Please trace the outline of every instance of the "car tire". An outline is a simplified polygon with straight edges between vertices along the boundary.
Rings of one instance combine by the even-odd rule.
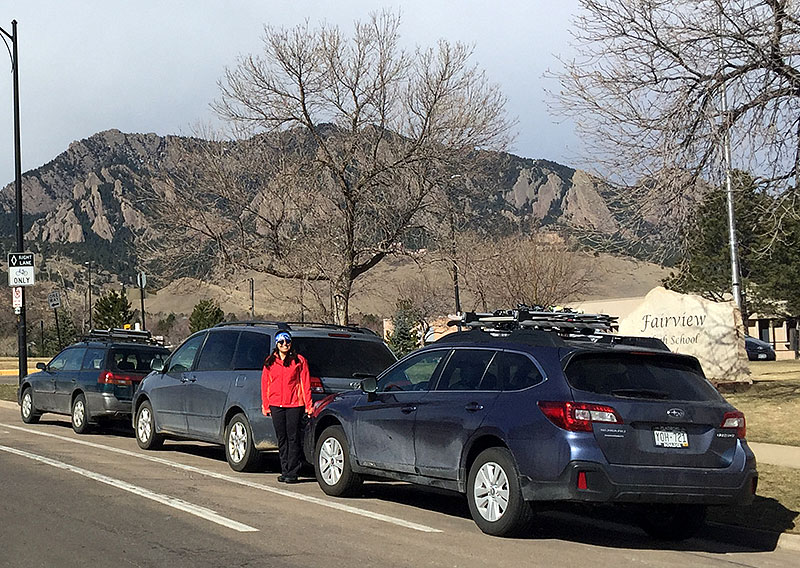
[[[226,427],[225,434],[225,450],[226,458],[231,468],[238,472],[249,472],[256,471],[260,468],[261,462],[261,456],[259,451],[255,448],[253,438],[252,431],[249,422],[244,414],[240,413],[234,416],[229,422]]]
[[[135,432],[137,443],[141,449],[152,450],[159,448],[163,443],[163,436],[157,434],[153,410],[150,401],[143,401],[137,410],[135,418]]]
[[[71,424],[74,431],[79,434],[84,434],[88,432],[90,428],[89,415],[84,394],[80,393],[73,400],[71,411]]]
[[[656,539],[661,540],[676,541],[688,539],[697,534],[705,522],[707,507],[703,505],[681,504],[654,504],[652,505],[642,505],[639,509],[638,521],[640,526],[647,534]]]
[[[37,411],[34,404],[33,396],[31,387],[26,387],[22,392],[20,408],[20,413],[22,421],[26,424],[34,424],[39,422],[41,416],[41,412]]]
[[[352,471],[349,452],[349,445],[345,434],[341,426],[330,426],[323,431],[315,446],[314,459],[315,476],[321,489],[328,495],[342,497],[354,495],[359,491],[363,481],[362,476]]]
[[[496,536],[516,536],[528,530],[533,518],[533,510],[523,499],[519,480],[511,453],[506,448],[496,447],[485,450],[478,455],[469,470],[467,489],[467,498],[471,516],[482,532]]]

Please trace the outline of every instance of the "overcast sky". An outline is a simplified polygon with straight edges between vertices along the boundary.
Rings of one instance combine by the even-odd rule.
[[[124,132],[189,135],[197,124],[215,120],[208,104],[218,96],[217,82],[226,67],[235,65],[237,56],[260,52],[264,24],[291,27],[307,19],[314,23],[325,21],[350,32],[353,21],[366,19],[370,11],[383,8],[399,9],[402,16],[401,34],[407,47],[432,45],[441,38],[475,45],[474,61],[486,70],[491,80],[499,84],[508,99],[508,114],[518,119],[517,137],[511,151],[521,156],[547,159],[574,166],[580,149],[572,127],[547,113],[545,88],[556,89],[555,83],[542,77],[547,69],[559,68],[555,55],[569,55],[569,30],[578,0],[398,0],[378,3],[365,0],[332,0],[324,3],[305,0],[174,1],[168,0],[49,0],[4,1],[0,14],[0,27],[10,33],[12,20],[17,19],[19,41],[22,165],[23,173],[53,159],[73,142],[114,127]],[[14,179],[12,80],[10,57],[0,54],[0,188]]]

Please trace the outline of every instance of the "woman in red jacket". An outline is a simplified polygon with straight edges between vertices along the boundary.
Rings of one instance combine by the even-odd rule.
[[[261,377],[262,411],[267,417],[271,414],[278,443],[281,471],[278,482],[296,483],[302,463],[302,449],[301,428],[303,413],[310,415],[313,409],[310,391],[310,380],[307,360],[293,349],[291,335],[284,330],[275,335],[275,349],[265,360]]]

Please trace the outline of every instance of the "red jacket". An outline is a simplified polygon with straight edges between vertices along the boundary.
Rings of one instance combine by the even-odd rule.
[[[303,356],[297,354],[297,361],[292,361],[288,366],[284,366],[284,362],[278,356],[270,366],[262,368],[261,382],[262,404],[262,411],[264,415],[269,415],[269,406],[288,407],[305,407],[307,413],[311,413],[313,409],[310,391],[310,378],[307,361]]]

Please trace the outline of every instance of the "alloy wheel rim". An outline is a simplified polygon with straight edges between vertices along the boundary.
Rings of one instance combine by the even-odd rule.
[[[342,446],[336,438],[330,437],[324,441],[320,449],[319,460],[320,473],[324,481],[329,485],[335,485],[342,477],[344,466],[344,454]]]
[[[145,407],[140,411],[137,423],[137,434],[140,441],[145,442],[149,440],[152,430],[152,417],[149,409]]]
[[[31,415],[32,409],[32,399],[30,393],[26,392],[23,398],[22,405],[22,409],[23,415],[26,419]]]
[[[79,428],[83,426],[85,415],[85,410],[84,406],[83,401],[79,400],[75,403],[73,410],[73,422],[75,426]]]
[[[473,495],[476,507],[481,517],[490,522],[496,522],[503,516],[508,507],[510,492],[508,478],[503,468],[495,462],[486,462],[478,471],[474,482]]]
[[[243,459],[246,452],[247,444],[247,432],[242,422],[237,422],[233,424],[229,437],[228,446],[229,454],[233,462],[238,463]]]

